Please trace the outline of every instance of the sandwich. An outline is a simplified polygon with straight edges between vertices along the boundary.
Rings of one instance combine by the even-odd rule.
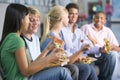
[[[64,42],[61,40],[55,37],[53,37],[53,43],[54,43],[56,48],[60,48],[63,44]]]
[[[104,47],[103,47],[106,53],[109,53],[111,51],[111,47],[109,42],[107,38],[105,38],[104,41],[105,42]]]

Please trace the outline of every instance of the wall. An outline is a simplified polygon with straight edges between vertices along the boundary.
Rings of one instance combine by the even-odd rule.
[[[1,7],[0,12],[0,20],[1,18],[0,23],[0,40],[1,38],[2,32],[4,19],[5,13],[6,8],[8,4],[1,4],[0,2],[0,9]]]
[[[8,5],[8,3],[0,3],[0,20],[1,18],[0,23],[0,39],[1,41],[1,37],[3,28],[4,19],[6,8]],[[43,17],[44,19],[43,15],[44,17],[47,12],[48,12],[49,8],[48,6],[33,6],[34,7],[38,9],[42,15],[41,24],[43,21]],[[41,34],[40,36],[41,31],[40,27],[37,34],[40,38]],[[32,6],[33,5],[26,5],[28,6]]]
[[[119,0],[112,0],[112,4],[111,2],[113,9],[112,15],[112,19],[115,23],[115,21],[118,22],[116,21],[120,22],[120,9]]]

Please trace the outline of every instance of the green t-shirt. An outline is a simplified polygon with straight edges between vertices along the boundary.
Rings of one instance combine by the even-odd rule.
[[[1,57],[0,55],[1,59],[0,58],[1,65],[4,67],[2,67],[4,72],[4,76],[5,80],[24,80],[24,78],[21,74],[18,68],[18,67],[15,57],[15,53],[18,48],[24,47],[25,49],[25,44],[23,40],[18,35],[14,33],[11,33],[8,35],[7,36],[4,40],[0,46],[0,53]]]

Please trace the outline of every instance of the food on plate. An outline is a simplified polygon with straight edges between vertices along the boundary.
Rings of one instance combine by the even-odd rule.
[[[89,64],[93,63],[91,62],[98,60],[96,59],[91,57],[85,56],[80,56],[78,60],[80,63]]]

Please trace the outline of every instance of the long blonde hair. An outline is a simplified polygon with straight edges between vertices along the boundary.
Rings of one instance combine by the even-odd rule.
[[[61,21],[62,16],[65,16],[63,15],[68,14],[68,12],[65,7],[61,6],[54,6],[51,10],[46,16],[44,22],[44,29],[43,27],[44,31],[43,29],[43,35],[41,39],[41,45],[43,43],[47,36],[49,32],[52,27],[53,26],[57,24]]]

